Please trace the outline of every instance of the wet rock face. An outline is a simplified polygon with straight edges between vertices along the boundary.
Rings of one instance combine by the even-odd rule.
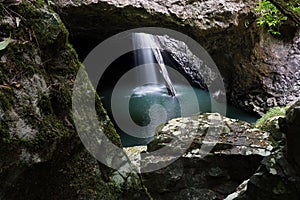
[[[182,1],[166,0],[168,1],[156,0],[140,0],[134,1],[120,0],[74,1],[56,0],[57,9],[73,37],[73,43],[78,50],[83,59],[90,51],[94,47],[107,38],[122,31],[134,28],[145,27],[164,27],[183,32],[197,40],[202,45],[207,49],[220,49],[220,45],[228,51],[228,44],[219,44],[220,41],[224,41],[224,36],[227,38],[223,31],[229,32],[233,33],[235,28],[240,25],[240,28],[244,30],[244,21],[253,22],[253,17],[250,11],[255,5],[255,1],[242,1],[241,3],[234,1],[228,1],[216,2],[211,0],[201,1],[190,1],[186,0]],[[238,42],[234,39],[227,39],[231,41]]]
[[[177,65],[171,66],[181,72],[187,79],[191,83],[197,87],[206,90],[208,90],[215,95],[212,96],[219,101],[219,102],[225,99],[226,96],[224,87],[220,87],[224,85],[222,77],[216,66],[210,66],[214,64],[210,59],[209,55],[204,52],[198,54],[203,57],[198,57],[190,50],[188,46],[185,42],[176,40],[166,35],[162,36],[158,36],[156,37],[161,49],[168,53],[166,54],[174,60],[173,62]],[[165,57],[165,60],[169,59]]]
[[[282,106],[295,101],[300,96],[299,84],[299,71],[300,66],[299,59],[300,53],[299,46],[300,36],[293,37],[294,31],[289,31],[289,37],[283,40],[274,38],[256,26],[255,13],[256,1],[217,1],[207,0],[203,1],[145,0],[130,1],[124,0],[70,1],[56,0],[57,9],[71,33],[74,45],[83,59],[90,51],[94,47],[107,38],[122,31],[138,27],[151,26],[170,28],[184,33],[192,37],[208,51],[217,65],[223,77],[226,87],[228,99],[234,104],[245,109],[262,115],[269,108],[275,106]],[[190,75],[196,84],[203,85],[202,77],[195,73],[199,63],[191,55],[179,48],[170,48],[166,46],[171,52],[174,58],[181,54],[181,60],[178,61],[186,73]]]
[[[239,60],[235,58],[233,59],[234,69],[237,70],[237,75],[234,79],[232,90],[232,101],[238,103],[240,99],[244,99],[244,104],[246,107],[250,107],[258,113],[262,114],[266,110],[271,107],[278,106],[283,106],[294,103],[300,96],[299,88],[300,84],[300,78],[299,73],[300,65],[299,60],[300,50],[299,45],[300,37],[297,33],[292,39],[286,40],[276,39],[269,35],[265,34],[260,34],[259,41],[257,42],[252,50],[253,52],[250,58],[243,57]],[[247,74],[243,75],[239,72],[246,72],[242,69],[248,69]],[[235,56],[241,56],[239,52]],[[240,87],[238,85],[243,86],[244,90]]]
[[[248,123],[224,117],[219,118],[219,114],[203,114],[203,115],[187,118],[180,118],[174,119],[158,129],[156,139],[148,145],[148,151],[151,152],[163,148],[170,148],[165,155],[150,156],[147,159],[147,153],[143,155],[145,159],[152,160],[151,164],[162,162],[166,157],[174,155],[171,150],[178,152],[184,152],[180,158],[170,165],[165,168],[154,172],[142,174],[143,180],[151,195],[156,199],[181,199],[185,198],[190,199],[223,199],[232,192],[245,180],[251,177],[257,169],[262,159],[270,155],[273,148],[268,140],[269,134],[254,128]],[[179,142],[172,143],[173,140],[180,141],[185,141],[187,138],[192,139],[190,147],[182,150]],[[214,147],[209,150],[204,146],[215,142]],[[188,130],[188,134],[184,134],[184,130]],[[219,135],[215,133],[219,131]]]

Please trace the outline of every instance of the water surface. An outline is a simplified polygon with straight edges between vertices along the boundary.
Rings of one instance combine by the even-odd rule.
[[[177,117],[197,115],[203,113],[212,112],[211,108],[212,104],[210,95],[208,91],[202,90],[194,87],[183,85],[174,85],[176,89],[177,93],[176,97],[170,96],[165,86],[161,84],[145,84],[145,85],[132,89],[132,95],[125,95],[121,93],[113,95],[117,95],[118,102],[116,102],[120,107],[113,110],[111,108],[111,95],[112,91],[105,91],[101,98],[106,109],[115,126],[117,131],[120,135],[123,145],[126,146],[143,145],[148,143],[152,138],[154,134],[154,130],[156,126],[164,122]],[[252,123],[253,123],[259,118],[255,115],[244,111],[228,104],[226,105],[219,103],[215,106],[215,110],[217,113],[219,108],[226,106],[227,109],[226,116],[230,118],[238,119]],[[118,118],[123,118],[127,124],[131,122],[140,127],[145,127],[142,129],[131,129],[119,127],[114,119],[114,115],[118,115]],[[124,104],[124,102],[129,102],[128,108]],[[152,123],[155,127],[150,127],[152,118]],[[125,109],[129,109],[129,112],[124,112]],[[112,111],[117,113],[113,115]],[[124,86],[124,90],[126,90],[126,86]]]

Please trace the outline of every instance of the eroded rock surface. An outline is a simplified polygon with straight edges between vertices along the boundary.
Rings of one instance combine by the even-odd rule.
[[[154,152],[163,148],[167,148],[165,153],[154,156],[150,156],[146,153],[142,153],[143,159],[152,161],[150,164],[145,166],[151,168],[155,164],[165,161],[167,157],[174,157],[174,151],[178,152],[182,151],[183,155],[170,165],[160,170],[148,173],[142,174],[145,185],[152,196],[156,199],[222,199],[234,191],[242,182],[251,177],[258,168],[262,159],[267,156],[271,155],[273,147],[268,139],[269,134],[254,128],[248,123],[224,117],[221,117],[217,114],[205,114],[188,118],[179,118],[171,120],[166,124],[159,128],[155,140],[148,145],[148,152]],[[190,146],[181,146],[187,139],[191,141]],[[188,130],[187,135],[184,130]],[[213,144],[211,148],[208,147]]]

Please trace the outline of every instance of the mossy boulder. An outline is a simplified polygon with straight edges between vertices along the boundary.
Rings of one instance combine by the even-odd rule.
[[[104,171],[113,172],[106,167],[99,168],[96,161],[84,148],[76,132],[72,117],[72,90],[76,74],[81,65],[74,50],[68,41],[68,32],[57,14],[43,1],[30,1],[19,1],[17,6],[0,3],[0,39],[10,38],[10,44],[0,51],[0,166],[0,199],[118,199],[121,193],[122,187],[117,186],[113,181],[108,183],[104,182],[103,175]],[[96,103],[98,118],[107,123],[102,123],[104,131],[116,146],[121,146],[120,140],[98,97]]]
[[[221,199],[230,200],[235,199],[248,200],[255,200],[272,199],[276,200],[287,199],[291,199],[295,200],[299,199],[300,178],[296,168],[286,159],[283,148],[274,148],[276,144],[271,140],[270,133],[260,130],[249,123],[220,116],[215,113],[206,113],[198,116],[178,118],[171,120],[157,128],[156,139],[148,145],[147,153],[142,152],[141,155],[145,161],[148,157],[153,162],[144,166],[152,168],[154,164],[158,165],[174,155],[179,151],[183,152],[183,155],[166,167],[149,173],[141,174],[150,194],[156,199]],[[276,108],[268,114],[265,119],[269,119],[280,114],[284,114],[284,109]],[[295,110],[299,104],[290,108],[288,113],[292,112],[297,113]],[[190,147],[181,145],[188,139],[191,143]],[[164,148],[165,150],[153,155],[148,154]],[[288,121],[298,119],[290,116]],[[299,126],[294,126],[296,128],[287,130],[299,130]],[[291,132],[295,138],[297,139],[296,132]],[[209,148],[208,144],[213,144],[214,148]],[[294,152],[293,156],[299,155]],[[260,120],[264,122],[269,120]]]

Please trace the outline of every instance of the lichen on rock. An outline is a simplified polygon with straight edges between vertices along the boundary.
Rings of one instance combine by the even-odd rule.
[[[184,130],[188,130],[188,137],[193,138],[190,148],[186,155],[191,155],[196,156],[196,154],[193,155],[194,149],[201,148],[201,144],[211,142],[216,144],[210,153],[233,154],[239,154],[244,155],[257,154],[263,156],[269,155],[272,149],[271,143],[268,139],[269,133],[258,130],[251,125],[245,122],[224,117],[213,117],[220,115],[216,113],[214,114],[204,114],[192,117],[173,119],[157,130],[157,135],[154,140],[154,141],[148,144],[148,150],[153,151],[171,143],[174,138],[179,138],[180,141],[182,135],[187,136],[183,134]],[[219,122],[213,122],[214,118]],[[202,151],[197,151],[200,155]],[[259,151],[260,148],[263,151]]]

